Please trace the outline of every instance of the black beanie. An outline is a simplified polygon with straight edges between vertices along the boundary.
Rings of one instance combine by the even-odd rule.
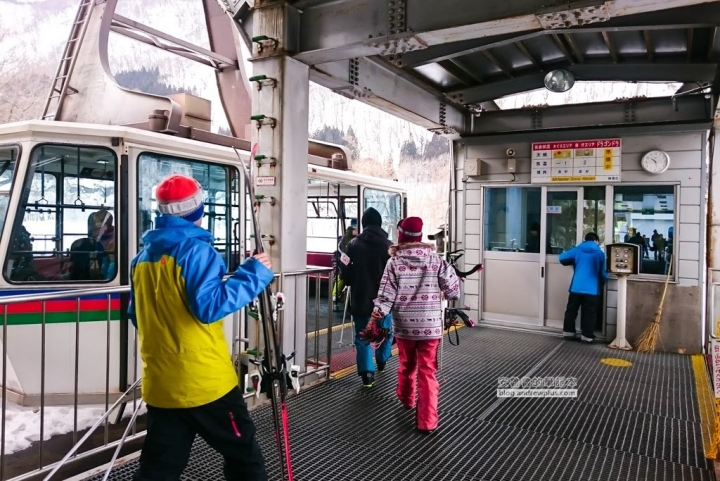
[[[362,227],[366,228],[370,226],[374,226],[381,227],[382,225],[382,219],[380,214],[375,208],[369,207],[364,213],[361,220]]]

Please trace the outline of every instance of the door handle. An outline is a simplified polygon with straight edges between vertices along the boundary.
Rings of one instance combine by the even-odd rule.
[[[544,278],[544,269],[546,268],[542,267],[541,268],[541,278]]]

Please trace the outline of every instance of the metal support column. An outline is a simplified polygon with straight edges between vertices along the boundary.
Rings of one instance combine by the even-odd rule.
[[[253,12],[253,76],[251,80],[255,86],[252,96],[252,142],[258,144],[257,153],[267,159],[253,166],[257,171],[256,190],[260,229],[275,272],[281,273],[282,289],[286,297],[286,302],[279,326],[284,354],[295,351],[298,364],[306,358],[305,346],[307,290],[305,279],[300,276],[282,276],[283,272],[305,270],[307,251],[306,243],[307,156],[309,92],[309,67],[286,55],[293,50],[291,30],[298,11],[280,1],[265,7],[266,2],[259,1]]]
[[[702,345],[709,350],[709,339],[720,336],[716,328],[720,320],[715,308],[718,304],[720,290],[715,289],[713,285],[720,283],[720,157],[720,153],[717,148],[717,131],[720,127],[720,108],[715,111],[713,129],[709,137],[708,154],[708,181],[707,185],[708,193],[706,243],[706,265],[708,276],[706,284],[708,289],[707,294],[706,324],[704,330],[705,334]]]

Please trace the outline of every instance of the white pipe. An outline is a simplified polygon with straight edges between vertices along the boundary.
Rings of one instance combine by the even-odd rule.
[[[627,340],[625,331],[626,325],[626,311],[627,289],[627,275],[619,274],[618,277],[617,300],[617,326],[616,338],[609,346],[611,349],[632,350],[632,347]]]

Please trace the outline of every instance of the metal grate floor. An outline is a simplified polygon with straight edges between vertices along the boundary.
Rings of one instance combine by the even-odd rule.
[[[704,458],[700,417],[690,356],[667,354],[644,355],[607,349],[604,345],[588,346],[547,336],[480,327],[461,330],[461,345],[457,347],[445,343],[440,396],[441,427],[431,437],[414,432],[414,413],[401,407],[394,397],[396,359],[391,360],[385,373],[378,375],[375,388],[363,390],[357,376],[352,375],[312,388],[289,400],[294,475],[297,481],[372,480],[609,480],[713,480],[710,463]],[[496,397],[498,377],[569,376],[578,378],[578,397],[574,399],[513,399]],[[197,440],[188,466],[181,480],[222,480],[222,460],[201,440]],[[280,478],[269,409],[253,411],[271,481]],[[110,480],[130,481],[136,466],[134,462],[115,468]],[[605,357],[621,358],[633,363],[632,367],[613,367],[598,362]]]

